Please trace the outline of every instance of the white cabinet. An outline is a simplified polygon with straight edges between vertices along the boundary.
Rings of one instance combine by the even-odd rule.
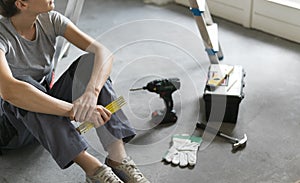
[[[252,0],[207,0],[207,3],[212,14],[232,21],[242,25],[246,27],[250,27],[251,23],[251,6]]]
[[[300,1],[292,0],[253,0],[252,23],[251,27],[285,38],[296,42],[300,43]]]
[[[300,0],[207,0],[207,2],[210,12],[214,15],[237,23],[247,27],[257,29],[281,37],[300,43]],[[189,6],[189,0],[174,0],[178,3],[184,5]]]

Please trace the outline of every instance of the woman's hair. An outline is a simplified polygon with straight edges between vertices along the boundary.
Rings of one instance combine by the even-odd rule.
[[[11,17],[17,14],[20,10],[15,6],[15,1],[17,0],[0,0],[0,15],[4,16],[5,17]]]

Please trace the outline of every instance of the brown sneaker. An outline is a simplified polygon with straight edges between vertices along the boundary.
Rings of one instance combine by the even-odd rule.
[[[112,168],[105,166],[107,165],[103,165],[96,171],[95,175],[91,176],[86,176],[86,183],[123,183],[114,173],[111,169]]]
[[[115,166],[111,166],[109,163],[110,159],[106,158],[105,163],[112,168],[112,171],[122,180],[126,183],[150,183],[150,181],[145,178],[145,177],[140,171],[137,167],[133,160],[129,157],[127,157],[122,161],[120,165]]]

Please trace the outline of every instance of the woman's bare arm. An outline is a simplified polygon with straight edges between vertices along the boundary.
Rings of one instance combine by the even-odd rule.
[[[0,94],[1,98],[17,107],[30,111],[36,112],[56,115],[60,116],[73,117],[71,113],[73,104],[57,99],[46,94],[39,90],[33,86],[25,82],[15,79],[12,74],[7,62],[4,51],[0,50]]]
[[[77,99],[73,102],[74,105],[72,110],[77,121],[83,121],[84,118],[88,118],[92,115],[92,111],[96,108],[98,96],[104,84],[108,78],[110,74],[112,65],[112,59],[113,61],[112,55],[105,47],[89,36],[77,28],[73,23],[68,23],[64,36],[67,40],[79,48],[83,50],[94,54],[94,63],[93,68],[89,82],[82,96]],[[109,119],[111,115],[108,111],[101,111],[101,113],[105,119]],[[106,114],[109,118],[105,118]],[[104,120],[105,122],[108,120]]]

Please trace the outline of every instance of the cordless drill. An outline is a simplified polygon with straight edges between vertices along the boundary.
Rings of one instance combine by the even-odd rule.
[[[166,110],[164,111],[156,111],[152,113],[152,118],[154,118],[156,122],[158,119],[160,123],[175,123],[177,120],[176,112],[173,108],[173,104],[172,93],[178,89],[180,88],[180,82],[179,78],[170,78],[168,79],[160,79],[154,80],[150,82],[145,86],[141,88],[131,89],[129,90],[132,91],[143,90],[147,90],[151,92],[154,92],[160,95],[160,96],[164,101],[166,106]]]

